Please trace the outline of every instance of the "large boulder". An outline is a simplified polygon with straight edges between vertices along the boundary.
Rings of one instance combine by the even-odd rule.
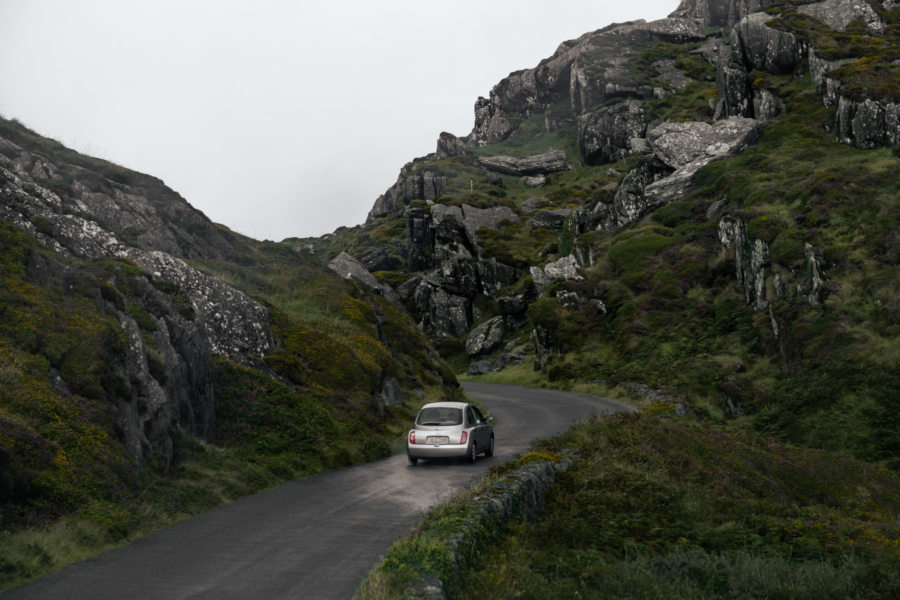
[[[627,174],[617,191],[612,205],[597,203],[589,220],[596,227],[605,229],[622,226],[635,221],[651,209],[682,197],[688,190],[697,171],[706,164],[723,157],[740,153],[745,147],[757,139],[761,130],[761,123],[753,118],[733,117],[711,124],[701,122],[666,122],[650,131],[647,140],[653,152],[652,156],[642,159],[634,169]]]
[[[766,13],[754,13],[743,18],[735,28],[744,60],[749,70],[756,69],[775,74],[788,74],[796,72],[806,55],[806,47],[794,34],[768,26],[768,22],[777,19]]]
[[[363,287],[372,292],[383,296],[396,304],[400,305],[401,301],[399,296],[390,286],[380,283],[359,260],[345,252],[342,252],[326,265],[334,272],[346,279],[352,279],[360,283]]]
[[[514,284],[519,278],[522,270],[516,266],[511,266],[496,260],[495,258],[480,258],[477,264],[478,272],[481,282],[481,292],[492,297],[503,288]]]
[[[358,282],[371,291],[376,291],[380,290],[380,284],[376,278],[371,274],[361,262],[346,252],[341,252],[338,256],[331,260],[327,265],[329,269],[346,279],[352,279]]]
[[[435,200],[443,194],[446,184],[447,178],[427,170],[418,170],[416,160],[403,167],[397,181],[377,199],[367,218],[367,222],[389,215],[399,208],[415,200]]]
[[[673,169],[680,169],[698,160],[710,161],[723,156],[738,153],[759,136],[760,122],[748,118],[734,117],[712,124],[701,122],[666,122],[648,132],[647,139],[655,155],[664,163]]]
[[[436,151],[437,157],[444,159],[466,154],[468,150],[466,140],[447,132],[442,132],[439,136]]]
[[[896,148],[900,148],[900,103],[873,100],[869,99],[856,99],[841,95],[839,99],[835,117],[836,133],[839,141],[846,144],[851,144],[860,148],[874,148],[885,146]]]
[[[475,328],[470,332],[465,345],[466,351],[469,356],[475,356],[489,353],[499,347],[502,343],[505,332],[505,322],[503,316],[498,316],[488,320]]]
[[[572,213],[572,209],[557,209],[553,210],[542,210],[537,212],[530,221],[530,226],[531,230],[544,229],[561,230]]]
[[[756,117],[752,89],[748,80],[748,73],[753,70],[760,70],[775,74],[797,73],[808,53],[807,45],[790,33],[773,28],[767,24],[776,17],[763,13],[753,13],[742,18],[732,31],[728,44],[720,49],[717,65],[717,81],[718,97],[715,115],[716,119],[735,116]]]
[[[614,229],[635,221],[648,209],[645,196],[645,189],[655,182],[667,177],[672,173],[672,169],[652,154],[641,159],[636,166],[627,173],[619,186],[611,203],[601,202],[596,203],[592,208],[589,221],[595,229]]]
[[[534,284],[538,294],[542,293],[551,282],[560,280],[565,281],[581,281],[585,278],[578,272],[578,263],[575,255],[569,255],[547,264],[543,269],[539,267],[530,267],[530,273]]]
[[[616,35],[633,41],[646,42],[655,42],[684,43],[702,40],[706,37],[703,32],[695,21],[677,17],[669,17],[648,22],[642,19],[619,26],[614,30]]]
[[[541,154],[523,157],[517,157],[501,155],[482,157],[479,161],[482,166],[490,170],[514,176],[526,176],[552,173],[569,169],[566,151],[556,149],[552,149]]]
[[[755,119],[733,117],[711,125],[700,122],[678,123],[665,123],[648,133],[648,140],[657,158],[675,170],[672,174],[648,185],[644,191],[646,208],[662,205],[682,197],[688,190],[697,171],[714,160],[739,153],[758,138],[761,132],[761,123]]]
[[[738,116],[749,117],[753,115],[750,84],[748,80],[748,68],[744,61],[740,40],[736,31],[732,31],[728,43],[720,47],[717,63],[716,81],[717,85],[717,99],[714,119]]]
[[[796,11],[810,16],[820,21],[833,30],[844,31],[851,22],[860,21],[864,22],[869,32],[875,34],[883,34],[886,25],[872,7],[866,2],[858,0],[825,0],[818,2],[798,6]]]
[[[396,256],[390,253],[384,248],[376,248],[366,252],[359,256],[359,261],[369,272],[397,270],[401,265],[401,260]]]
[[[441,223],[448,219],[455,221],[459,227],[465,230],[474,242],[478,230],[483,228],[496,229],[505,221],[516,223],[521,220],[512,208],[505,206],[499,206],[482,209],[468,205],[457,206],[437,205],[431,207],[432,220],[436,223]]]
[[[421,315],[420,329],[433,339],[459,338],[468,334],[473,318],[473,308],[471,298],[455,295],[450,293],[431,277],[425,277],[420,282],[415,291],[414,300],[417,312]]]
[[[630,139],[643,136],[646,128],[644,114],[643,103],[636,99],[628,99],[622,102],[582,115],[578,117],[578,135],[582,153],[587,163],[594,165],[613,162],[630,154]]]

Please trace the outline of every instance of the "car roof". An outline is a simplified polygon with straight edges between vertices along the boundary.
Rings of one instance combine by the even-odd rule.
[[[468,403],[458,402],[449,402],[446,401],[442,402],[437,402],[425,404],[422,408],[431,407],[435,407],[456,408],[463,409],[468,406]]]

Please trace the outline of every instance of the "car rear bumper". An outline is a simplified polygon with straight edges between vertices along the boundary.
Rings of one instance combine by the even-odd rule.
[[[413,444],[407,443],[407,452],[410,457],[423,459],[434,458],[462,457],[467,455],[468,448],[468,444],[449,444],[443,445]]]

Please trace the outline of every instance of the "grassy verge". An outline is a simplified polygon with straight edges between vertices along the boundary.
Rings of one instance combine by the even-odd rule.
[[[444,596],[455,597],[459,593],[461,573],[472,567],[486,548],[501,539],[511,522],[532,514],[539,509],[553,480],[572,463],[569,458],[545,452],[529,452],[517,460],[492,468],[487,476],[475,485],[458,493],[447,502],[431,509],[417,528],[392,546],[384,560],[371,570],[354,597],[358,600],[384,600],[401,597],[420,597],[429,588],[439,588]]]
[[[517,523],[509,536],[478,557],[480,566],[469,571],[459,597],[526,598],[887,598],[900,594],[900,478],[888,470],[835,453],[783,445],[733,424],[728,428],[701,423],[690,418],[672,418],[663,406],[635,415],[616,415],[572,427],[563,437],[545,442],[541,448],[548,453],[575,447],[580,455],[572,468],[561,476],[539,521]]]
[[[218,428],[215,440],[208,443],[183,434],[176,442],[176,467],[171,471],[147,468],[130,489],[109,500],[92,499],[79,509],[42,525],[0,532],[0,590],[19,585],[71,563],[81,561],[238,498],[298,477],[388,456],[402,440],[406,425],[419,407],[420,400],[407,400],[403,406],[387,408],[388,413],[379,417],[348,411],[326,395],[300,394],[290,387],[226,360],[216,362]],[[426,399],[437,399],[443,395],[443,388],[426,389]],[[366,436],[358,436],[360,430],[371,432]]]

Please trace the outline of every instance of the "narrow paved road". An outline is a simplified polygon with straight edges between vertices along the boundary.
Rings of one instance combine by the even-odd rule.
[[[475,464],[422,462],[410,468],[404,455],[329,473],[298,479],[273,489],[247,497],[90,560],[67,568],[25,586],[0,594],[1,600],[78,600],[284,599],[350,599],[363,575],[386,553],[390,545],[418,522],[423,511],[481,477],[491,465],[498,464],[528,450],[531,442],[563,431],[573,423],[594,415],[634,409],[626,405],[589,395],[489,384],[465,383],[466,392],[481,401],[495,419],[496,452],[493,458],[480,457]]]

